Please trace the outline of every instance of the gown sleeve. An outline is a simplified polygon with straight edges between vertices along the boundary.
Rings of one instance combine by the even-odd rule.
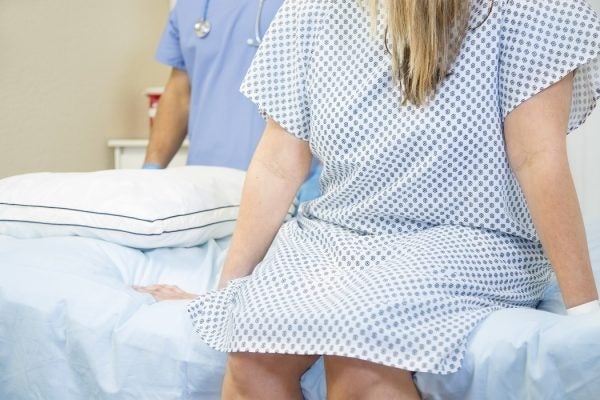
[[[572,131],[582,124],[593,110],[600,95],[600,17],[585,0],[504,0],[502,7],[503,16],[500,43],[499,70],[499,89],[500,107],[503,119],[520,104],[562,79],[571,72],[575,71],[573,86],[573,97],[568,132]]]
[[[311,104],[310,98],[311,60],[314,47],[318,39],[319,28],[322,23],[326,2],[315,0],[286,0],[270,25],[242,84],[241,92],[256,104],[263,117],[273,119],[289,132],[300,139],[308,141],[310,136]]]

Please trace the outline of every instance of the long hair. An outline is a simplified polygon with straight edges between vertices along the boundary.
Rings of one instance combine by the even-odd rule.
[[[388,51],[391,55],[393,77],[402,85],[404,97],[403,103],[409,102],[418,106],[425,104],[430,96],[434,95],[438,85],[447,75],[452,64],[457,57],[468,28],[470,9],[470,0],[367,0],[370,6],[373,23],[376,24],[378,12],[387,20],[385,38]]]

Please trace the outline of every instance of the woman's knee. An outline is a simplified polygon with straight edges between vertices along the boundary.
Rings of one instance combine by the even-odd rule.
[[[288,386],[291,388],[299,385],[300,378],[305,371],[316,361],[318,357],[280,354],[244,353],[230,353],[228,357],[226,376],[226,384],[233,385],[240,390],[251,392],[255,390],[264,391],[266,387],[270,387],[281,386],[282,388]]]
[[[325,364],[327,383],[328,399],[334,400],[341,399],[386,399],[419,400],[420,396],[414,383],[411,372],[362,360],[344,357],[325,356]]]

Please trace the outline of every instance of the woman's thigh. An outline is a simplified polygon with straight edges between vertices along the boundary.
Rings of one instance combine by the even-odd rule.
[[[337,356],[324,356],[326,374],[328,400],[351,399],[363,400],[372,399],[401,400],[420,400],[420,395],[413,381],[412,372],[357,359]]]
[[[294,398],[300,396],[300,379],[304,372],[317,360],[318,356],[239,352],[229,354],[223,390],[223,398],[251,398],[255,399],[264,398],[277,398],[272,396],[278,396],[282,398]]]

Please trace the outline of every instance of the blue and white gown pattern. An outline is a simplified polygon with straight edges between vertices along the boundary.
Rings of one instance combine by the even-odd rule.
[[[579,126],[592,111],[600,94],[600,19],[584,0],[474,0],[467,35],[450,73],[425,106],[402,105],[402,91],[391,77],[391,62],[382,38],[383,18],[379,21],[379,35],[372,30],[367,10],[356,0],[286,0],[269,29],[242,86],[242,92],[257,104],[263,114],[273,119],[298,138],[309,142],[313,154],[323,162],[320,197],[302,205],[297,219],[282,225],[271,251],[250,276],[232,281],[225,289],[204,294],[188,305],[195,329],[206,343],[221,351],[329,355],[353,357],[407,370],[447,374],[459,369],[468,336],[475,326],[495,309],[536,306],[553,272],[533,226],[524,197],[506,158],[503,134],[503,119],[520,104],[575,70],[569,132]]]

